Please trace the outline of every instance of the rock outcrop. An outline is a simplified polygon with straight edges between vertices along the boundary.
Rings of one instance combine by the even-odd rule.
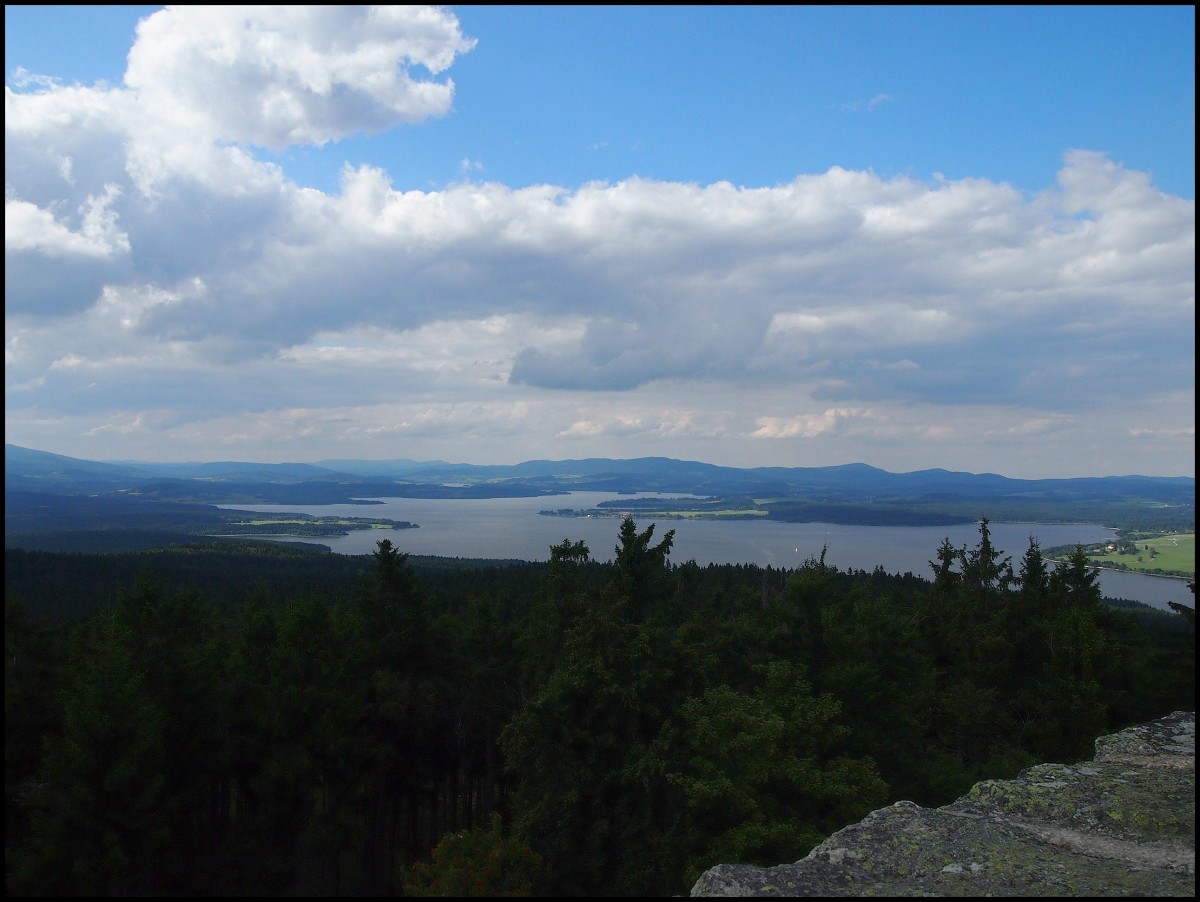
[[[721,864],[705,872],[691,889],[691,896],[1195,896],[1195,712],[1177,712],[1165,718],[1097,739],[1094,760],[1073,765],[1045,764],[1026,769],[1013,780],[980,782],[953,804],[930,810],[905,801],[870,813],[863,821],[836,832],[797,863],[766,868]]]

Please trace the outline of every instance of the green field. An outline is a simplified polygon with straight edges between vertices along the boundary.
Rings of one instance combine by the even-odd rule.
[[[376,529],[391,529],[395,526],[391,521],[373,520],[361,518],[339,518],[335,517],[305,518],[287,518],[282,517],[271,519],[254,519],[234,522],[230,525],[247,525],[252,526],[277,525],[281,526],[292,525],[314,525],[353,529],[371,528]]]
[[[398,529],[408,527],[412,524],[379,518],[361,518],[299,514],[294,516],[260,514],[243,519],[228,518],[217,531],[210,534],[222,537],[280,535],[299,537],[326,537],[346,535],[351,530],[374,529]]]
[[[1195,534],[1191,533],[1166,535],[1135,539],[1137,554],[1094,553],[1088,548],[1089,559],[1101,566],[1120,564],[1130,571],[1166,571],[1195,576]]]

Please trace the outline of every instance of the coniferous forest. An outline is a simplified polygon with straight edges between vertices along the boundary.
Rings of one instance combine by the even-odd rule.
[[[6,550],[5,661],[6,893],[41,895],[685,895],[702,870],[726,861],[770,865],[797,860],[830,833],[897,799],[946,805],[980,779],[1005,778],[1036,762],[1086,760],[1096,736],[1194,706],[1194,615],[1112,607],[1103,601],[1081,550],[1063,567],[1048,566],[1036,544],[1011,552],[993,547],[986,519],[975,547],[930,549],[930,577],[833,569],[820,556],[795,569],[671,562],[672,533],[620,521],[612,563],[596,563],[586,544],[565,539],[543,563],[410,560],[385,540],[369,558],[320,555],[280,546],[199,544],[140,554],[86,555]]]

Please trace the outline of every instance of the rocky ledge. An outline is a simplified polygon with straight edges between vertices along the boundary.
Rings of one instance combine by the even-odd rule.
[[[954,803],[932,810],[904,801],[870,813],[863,821],[836,832],[797,863],[766,868],[743,865],[718,865],[703,873],[690,892],[694,896],[1195,896],[1195,712],[1177,712],[1165,718],[1097,739],[1094,760],[1073,765],[1045,764],[1025,769],[1013,780],[980,782]]]

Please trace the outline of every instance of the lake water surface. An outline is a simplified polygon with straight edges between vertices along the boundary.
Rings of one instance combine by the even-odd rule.
[[[306,513],[315,515],[384,518],[417,523],[417,529],[354,531],[345,536],[286,539],[324,545],[341,554],[368,554],[386,537],[403,553],[423,556],[548,561],[550,547],[565,540],[586,542],[595,560],[612,561],[618,540],[619,517],[557,517],[540,515],[540,510],[591,509],[602,501],[633,497],[681,497],[648,493],[575,492],[564,495],[523,498],[469,499],[378,499],[382,504],[284,505],[223,505],[226,509]],[[694,560],[700,565],[742,563],[781,568],[796,568],[826,548],[826,562],[838,568],[872,570],[881,565],[888,573],[911,573],[928,579],[933,573],[929,563],[946,537],[956,546],[975,547],[979,537],[977,524],[930,527],[851,526],[819,523],[793,524],[762,520],[654,520],[633,515],[641,531],[654,522],[656,540],[673,528],[675,533],[670,559],[674,564]],[[1111,538],[1112,530],[1093,524],[994,523],[989,524],[993,544],[1011,558],[1016,569],[1032,535],[1043,549],[1061,545],[1086,544]],[[1132,599],[1160,608],[1173,601],[1195,606],[1184,581],[1117,571],[1100,571],[1100,585],[1105,596]]]

